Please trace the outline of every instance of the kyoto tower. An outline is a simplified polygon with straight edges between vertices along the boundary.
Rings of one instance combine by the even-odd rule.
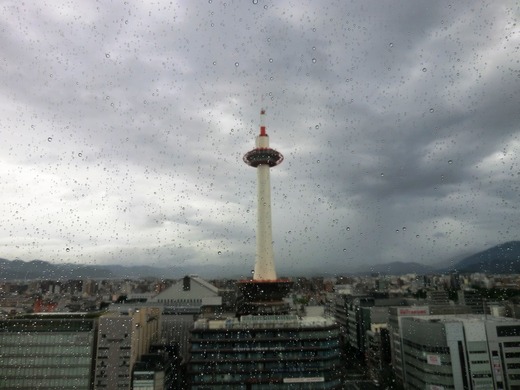
[[[292,282],[287,279],[278,279],[275,271],[272,238],[271,198],[270,179],[270,168],[279,165],[283,160],[283,154],[269,147],[269,140],[264,122],[265,110],[261,109],[260,133],[256,139],[256,147],[244,155],[243,159],[245,163],[257,169],[257,219],[256,242],[256,252],[254,272],[252,280],[245,280],[238,282],[239,289],[242,294],[242,301],[239,305],[239,313],[244,314],[259,314],[282,313],[286,308],[283,299],[292,286]]]

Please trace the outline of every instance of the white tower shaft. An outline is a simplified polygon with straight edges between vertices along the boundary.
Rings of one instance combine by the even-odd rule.
[[[258,198],[257,215],[257,234],[255,267],[253,280],[274,280],[277,278],[274,264],[274,258],[272,240],[271,198],[270,183],[270,169],[269,165],[259,165],[257,168],[257,194]]]

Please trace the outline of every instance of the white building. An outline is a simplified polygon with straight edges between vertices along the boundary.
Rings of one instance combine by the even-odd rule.
[[[402,364],[404,371],[404,389],[421,389],[442,390],[447,389],[520,390],[520,320],[501,317],[490,317],[479,315],[440,315],[438,316],[424,316],[402,317],[401,322]]]

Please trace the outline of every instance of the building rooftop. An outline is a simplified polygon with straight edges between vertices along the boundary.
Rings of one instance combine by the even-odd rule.
[[[449,314],[445,315],[437,315],[415,316],[408,317],[418,321],[429,322],[441,322],[445,323],[456,322],[465,322],[469,323],[484,322],[509,323],[519,322],[519,320],[514,318],[504,317],[499,317],[481,314]]]
[[[333,319],[319,316],[301,317],[294,315],[246,315],[239,318],[230,318],[223,320],[214,320],[200,319],[195,322],[194,329],[246,329],[293,328],[303,328],[326,327],[336,325]]]

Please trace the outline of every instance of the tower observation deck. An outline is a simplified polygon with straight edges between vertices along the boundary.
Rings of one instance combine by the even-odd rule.
[[[292,285],[289,280],[277,278],[274,262],[272,239],[271,199],[270,186],[270,168],[279,165],[283,160],[283,154],[269,147],[269,140],[264,123],[265,110],[261,109],[261,118],[260,134],[256,138],[256,147],[244,155],[243,159],[245,163],[257,169],[257,220],[256,243],[256,252],[254,272],[252,280],[239,281],[238,286],[242,294],[242,314],[263,314],[281,312],[283,305],[282,299],[289,291]]]

